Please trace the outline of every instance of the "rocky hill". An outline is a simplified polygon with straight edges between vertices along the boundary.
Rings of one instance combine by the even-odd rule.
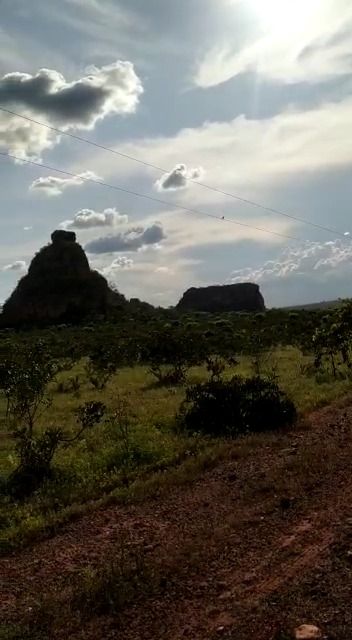
[[[76,233],[59,230],[53,233],[51,237],[52,242],[43,248],[36,254],[31,263],[27,274],[20,280],[16,288],[8,300],[4,303],[1,319],[1,326],[21,326],[27,324],[43,325],[58,322],[77,322],[89,316],[99,314],[105,314],[109,308],[125,304],[125,297],[112,291],[104,277],[96,271],[91,270],[84,250],[76,241]]]
[[[199,288],[189,288],[183,295],[177,306],[177,310],[184,311],[223,312],[240,311],[257,312],[261,312],[265,310],[265,305],[264,300],[258,285],[250,283],[243,283],[239,284],[211,286]]]

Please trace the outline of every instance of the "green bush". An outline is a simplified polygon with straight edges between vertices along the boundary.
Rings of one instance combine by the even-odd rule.
[[[60,446],[67,447],[81,438],[84,432],[90,429],[100,422],[104,414],[105,408],[104,404],[100,402],[87,402],[76,410],[78,427],[74,434],[67,434],[62,428],[50,426],[41,433],[29,431],[27,427],[17,429],[15,433],[16,443],[16,451],[19,461],[19,465],[9,477],[7,483],[7,492],[18,500],[29,496],[41,486],[45,480],[53,477],[52,459]]]
[[[294,404],[278,386],[275,382],[258,377],[246,379],[236,375],[230,380],[212,380],[189,387],[186,391],[186,397],[181,406],[177,421],[189,432],[194,433],[198,432],[213,437],[234,437],[251,432],[262,432],[275,429],[293,424],[297,416]]]
[[[95,389],[100,390],[104,389],[111,378],[117,371],[119,364],[117,350],[101,344],[98,344],[91,352],[86,363],[86,374],[89,381]]]
[[[187,372],[191,367],[201,363],[203,359],[201,348],[201,344],[198,338],[185,331],[177,326],[172,329],[168,324],[151,334],[147,342],[146,353],[146,359],[149,364],[149,371],[156,379],[158,385],[163,386],[181,385],[185,383]]]

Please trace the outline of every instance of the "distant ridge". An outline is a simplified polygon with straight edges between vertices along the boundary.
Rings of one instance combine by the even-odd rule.
[[[338,300],[326,301],[322,301],[314,303],[310,303],[297,305],[284,307],[274,307],[279,308],[283,310],[317,310],[332,309],[336,308],[340,306],[344,303],[346,299],[336,299]]]

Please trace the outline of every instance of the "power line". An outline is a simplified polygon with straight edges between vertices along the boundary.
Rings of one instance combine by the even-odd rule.
[[[127,154],[123,153],[90,140],[55,127],[37,120],[30,117],[13,111],[0,106],[0,110],[8,114],[15,116],[44,127],[61,135],[64,135],[80,142],[85,143],[105,151],[110,152],[116,155],[162,172],[167,172],[167,170]]]
[[[69,137],[82,143],[85,143],[110,153],[164,173],[168,173],[168,170],[146,161],[140,159],[87,139],[42,122],[28,116],[15,112],[4,107],[0,106],[0,110],[13,116],[19,117],[33,123],[46,128],[61,135]],[[202,188],[209,190],[234,199],[247,205],[252,206],[267,212],[282,216],[300,223],[337,235],[344,235],[335,230],[293,215],[275,208],[269,207],[253,200],[247,199],[230,192],[228,192],[198,180],[185,176],[185,180],[197,185]]]
[[[131,190],[96,179],[87,177],[48,165],[37,162],[33,160],[24,159],[9,153],[0,152],[0,156],[38,167],[43,168],[74,178],[78,178],[84,181],[112,189],[132,196],[147,200],[193,214],[204,216],[254,230],[262,232],[287,239],[298,241],[303,241],[300,238],[252,225],[219,215],[208,213],[197,209],[186,207],[177,203],[167,201]]]

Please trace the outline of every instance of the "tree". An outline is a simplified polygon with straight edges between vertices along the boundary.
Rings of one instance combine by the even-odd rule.
[[[78,429],[72,433],[68,433],[60,426],[52,426],[42,429],[38,428],[38,420],[51,404],[52,398],[48,386],[54,379],[59,369],[58,361],[54,359],[46,345],[39,341],[12,357],[8,355],[1,365],[0,372],[0,387],[7,401],[6,408],[6,419],[9,431],[15,442],[15,449],[18,459],[18,466],[11,475],[7,484],[9,493],[18,498],[29,495],[39,487],[45,479],[52,476],[52,461],[55,453],[59,446],[68,446],[82,436],[83,432],[90,428],[102,418],[105,408],[101,402],[90,402],[77,409]]]

